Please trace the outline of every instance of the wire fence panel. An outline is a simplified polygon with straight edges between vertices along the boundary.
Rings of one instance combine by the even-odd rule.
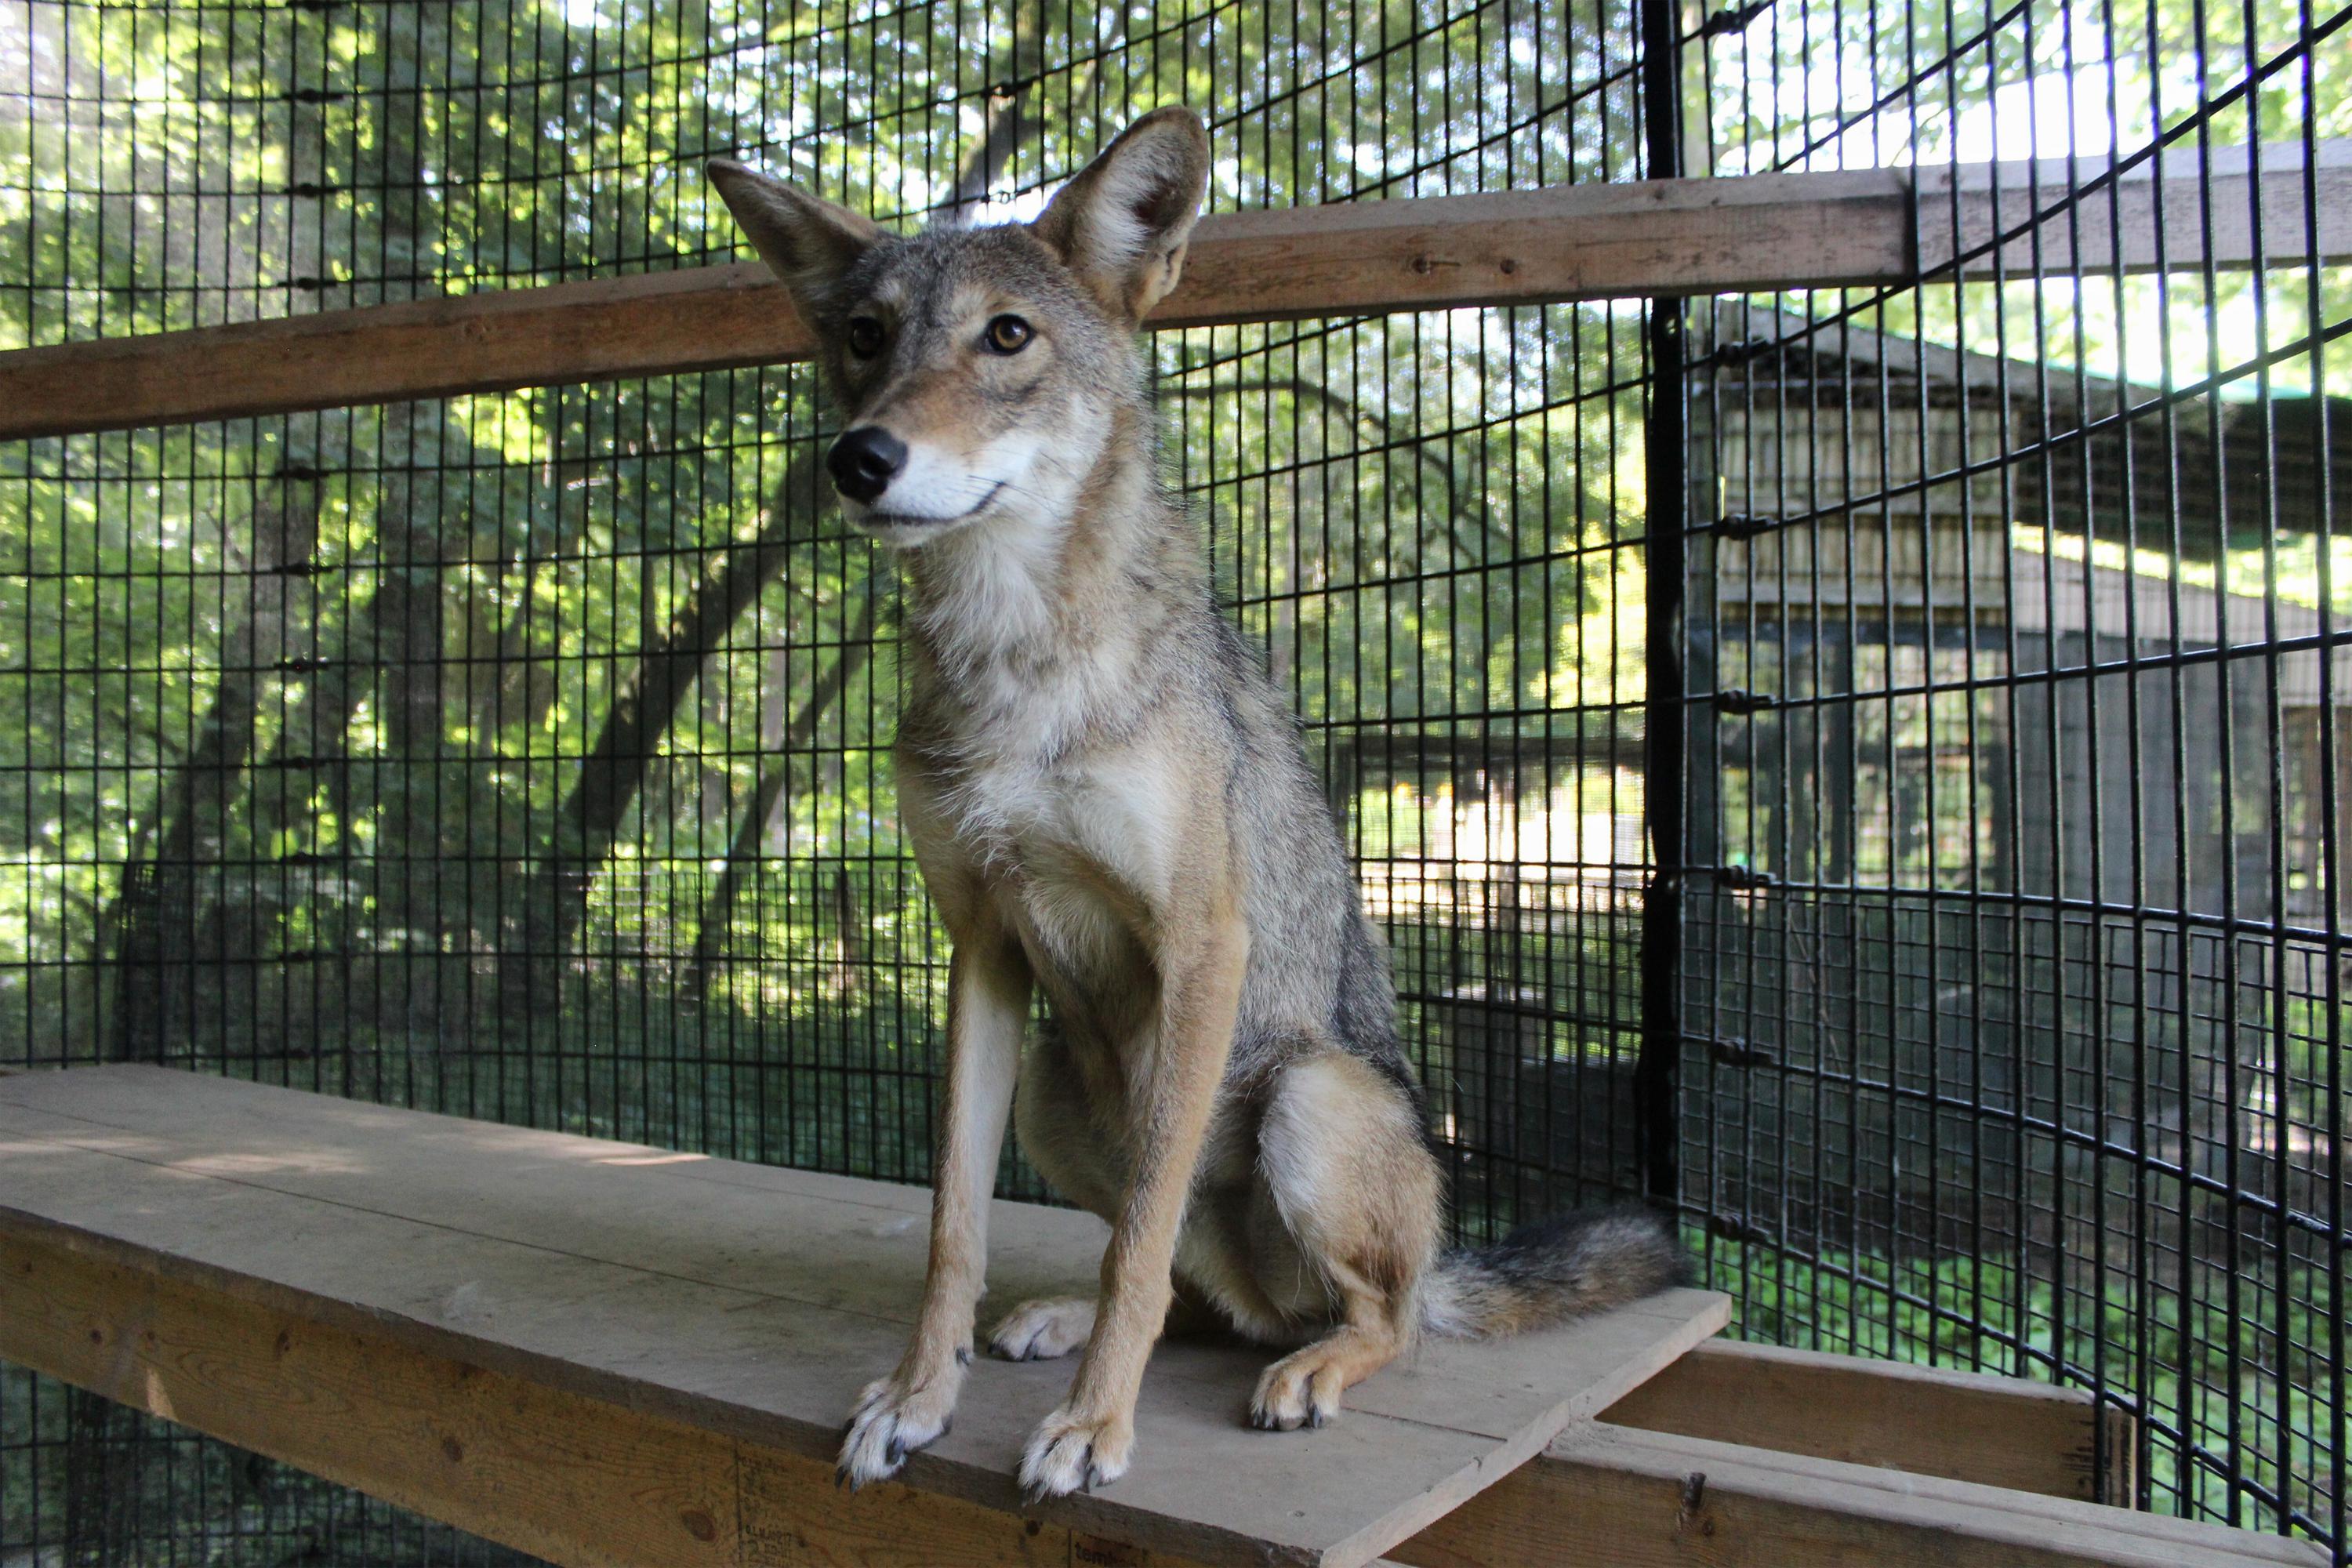
[[[805,369],[700,374],[0,446],[0,1063],[149,1060],[425,1108],[893,1180],[928,1175],[947,952],[898,823],[887,755],[903,683],[891,563],[842,526],[818,462],[830,431]],[[717,0],[205,5],[0,2],[0,347],[42,344],[723,261],[748,255],[699,171],[706,155],[737,153],[889,222],[1021,218],[1136,113],[1183,100],[1212,121],[1218,211],[1628,178],[1643,174],[1633,19],[1591,6],[1503,0],[1441,12],[1263,5],[800,7]],[[1201,519],[1220,593],[1299,704],[1305,738],[1386,929],[1463,1229],[1477,1233],[1634,1185],[1635,935],[1644,882],[1642,414],[1650,378],[1639,308],[1590,305],[1192,330],[1157,339],[1170,470]],[[18,1371],[0,1372],[0,1559],[37,1563],[504,1563],[500,1550]],[[1004,1190],[1045,1195],[1011,1158]]]
[[[2028,2],[1996,11],[1780,5],[1692,20],[1686,156],[1715,174],[2013,159],[1981,228],[1952,195],[1921,201],[1921,254],[1956,258],[1909,289],[1763,295],[1691,310],[1691,479],[1681,1191],[1751,1335],[2074,1383],[2137,1417],[2143,1501],[2166,1510],[2315,1537],[2347,1560],[2344,1394],[2347,870],[2339,812],[2347,656],[2341,488],[2352,466],[2352,268],[2322,261],[2314,170],[2352,126],[2342,67],[2347,12],[2304,5],[2073,7]],[[2258,233],[2245,262],[2218,265],[2217,234]],[[2179,193],[2128,223],[2135,181]]]

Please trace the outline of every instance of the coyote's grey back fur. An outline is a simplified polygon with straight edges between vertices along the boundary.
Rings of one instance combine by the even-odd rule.
[[[996,1349],[1020,1357],[1089,1348],[1070,1403],[1038,1433],[1023,1479],[1048,1493],[1113,1478],[1125,1467],[1133,1386],[1167,1306],[1171,1268],[1187,1301],[1261,1342],[1307,1345],[1269,1369],[1251,1406],[1258,1424],[1284,1428],[1327,1419],[1344,1388],[1397,1354],[1422,1328],[1455,1335],[1505,1331],[1633,1298],[1679,1278],[1680,1256],[1656,1220],[1622,1212],[1525,1234],[1488,1251],[1442,1253],[1442,1173],[1425,1141],[1413,1071],[1398,1038],[1390,970],[1286,703],[1213,597],[1200,533],[1163,483],[1140,317],[1177,280],[1209,161],[1197,120],[1166,110],[1139,121],[1032,225],[897,236],[736,165],[713,165],[730,203],[794,295],[845,422],[830,459],[851,521],[904,552],[911,686],[896,752],[902,816],[954,944],[949,1098],[926,1308],[906,1363],[866,1392],[844,1446],[844,1474],[871,1479],[943,1428],[979,1285],[985,1189],[1009,1097],[1025,1152],[1060,1192],[1113,1222],[1101,1307],[1077,1299],[1024,1304],[997,1330]],[[1053,1026],[1020,1043],[1030,986],[1046,993]]]

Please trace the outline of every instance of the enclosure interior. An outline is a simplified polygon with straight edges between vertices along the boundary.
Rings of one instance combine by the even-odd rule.
[[[1167,472],[1198,517],[1220,595],[1286,691],[1384,933],[1462,1237],[1645,1188],[1670,1203],[1745,1337],[2067,1382],[2136,1415],[2144,1505],[2319,1539],[2345,1562],[2345,649],[2352,560],[2334,544],[2351,439],[2352,266],[2318,262],[2315,170],[2352,131],[2344,7],[1757,2],[1728,10],[1492,0],[1446,9],[1256,5],[800,7],[746,0],[298,0],[285,6],[0,0],[0,349],[712,263],[747,257],[698,166],[731,152],[890,222],[1022,220],[1134,113],[1183,100],[1213,126],[1213,212],[1654,178],[2047,159],[1995,198],[2000,234],[1919,285],[1321,320],[1156,333]],[[899,1181],[927,1175],[947,952],[898,821],[887,754],[905,679],[892,563],[844,527],[820,476],[827,421],[806,368],[782,366],[0,444],[0,1066],[152,1060],[441,1110]],[[0,1554],[10,1563],[490,1563],[511,1553],[24,1372],[0,1368]],[[2250,198],[2210,174],[2241,148],[2278,213],[2245,265],[2197,264]],[[2124,268],[2111,215],[2147,179],[2187,195],[2155,226],[2171,266]],[[1961,232],[1959,206],[1926,202],[1922,238]],[[1011,1153],[1002,1190],[1050,1196]]]

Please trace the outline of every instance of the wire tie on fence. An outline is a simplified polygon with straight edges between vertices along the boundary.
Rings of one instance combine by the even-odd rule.
[[[281,563],[265,568],[263,574],[305,579],[314,576],[322,569],[319,563],[307,560],[299,560]]]
[[[1719,345],[1708,353],[1695,360],[1693,368],[1704,366],[1736,366],[1778,347],[1778,341],[1769,336],[1760,335]]]
[[[301,867],[323,865],[331,863],[331,857],[310,851],[292,851],[278,857],[278,863],[284,866]]]
[[[291,278],[288,286],[298,289],[308,290],[322,290],[327,285],[325,280],[318,277],[303,275]]]
[[[1716,523],[1716,532],[1727,538],[1746,540],[1783,526],[1787,520],[1777,516],[1746,513],[1727,513]]]
[[[337,193],[339,187],[316,182],[304,181],[293,184],[288,187],[288,194],[294,197],[315,198]]]
[[[1773,1239],[1769,1233],[1734,1215],[1710,1213],[1704,1221],[1706,1231],[1719,1238],[1754,1245],[1770,1245]]]
[[[338,100],[350,96],[346,91],[317,88],[289,89],[284,95],[286,100],[307,105],[320,105]]]
[[[1720,886],[1735,890],[1763,890],[1778,886],[1779,879],[1776,876],[1740,866],[1726,866],[1715,869],[1714,878]]]
[[[1730,715],[1745,715],[1777,708],[1780,705],[1780,698],[1768,693],[1752,692],[1741,688],[1730,688],[1717,691],[1713,700],[1720,710]]]
[[[1710,16],[1698,30],[1697,37],[1702,39],[1735,34],[1743,30],[1757,18],[1771,8],[1774,0],[1749,0],[1749,4],[1726,7]]]
[[[1705,1039],[1712,1061],[1717,1065],[1736,1068],[1777,1068],[1780,1062],[1775,1055],[1753,1047],[1744,1039],[1734,1037],[1713,1037]]]
[[[330,668],[334,661],[321,657],[282,658],[272,667],[278,671],[289,673],[310,673],[323,670]]]

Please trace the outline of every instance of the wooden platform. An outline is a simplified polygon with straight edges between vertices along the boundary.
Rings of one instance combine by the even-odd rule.
[[[1907,1476],[1890,1492],[1864,1468],[1738,1447],[1743,1357],[1712,1356],[1697,1385],[1698,1436],[1634,1431],[1594,1419],[1724,1325],[1723,1296],[1679,1290],[1562,1331],[1486,1345],[1433,1344],[1353,1392],[1345,1419],[1319,1432],[1257,1434],[1240,1418],[1264,1352],[1216,1343],[1164,1344],[1146,1379],[1134,1472],[1108,1490],[1024,1510],[1011,1479],[1022,1439],[1066,1388],[1069,1363],[976,1364],[950,1434],[891,1484],[849,1498],[829,1485],[837,1428],[858,1386],[895,1363],[920,1290],[925,1192],[411,1112],[154,1068],[94,1068],[0,1077],[0,1354],[564,1563],[1290,1563],[1349,1568],[1385,1555],[1425,1564],[1571,1562],[2312,1563],[2309,1548],[1973,1485],[1966,1454],[1938,1453],[1948,1481]],[[992,1219],[991,1306],[1091,1289],[1104,1230],[1090,1215],[1001,1204]],[[1871,1434],[1826,1407],[1799,1427],[1845,1453],[1903,1452],[1900,1433]],[[1885,1403],[1885,1426],[1931,1426],[1956,1394],[1931,1380]],[[1763,1369],[1781,1387],[1830,1387],[1801,1357]],[[1773,1555],[1781,1538],[1851,1547],[1849,1555]],[[1979,1425],[2000,1380],[1959,1379]],[[2073,1420],[2080,1406],[2042,1402],[2032,1432]],[[2082,1465],[2041,1489],[2067,1493],[2089,1475]],[[1678,1403],[1663,1380],[1651,1405]]]
[[[113,1067],[0,1080],[0,1200],[10,1234],[68,1234],[92,1256],[462,1362],[830,1462],[856,1390],[897,1363],[920,1295],[929,1195],[920,1189],[793,1172],[429,1115],[157,1069]],[[1282,1562],[1349,1568],[1378,1556],[1543,1448],[1570,1422],[1600,1411],[1727,1321],[1722,1295],[1685,1289],[1568,1330],[1485,1346],[1437,1343],[1358,1389],[1346,1419],[1320,1431],[1268,1435],[1243,1425],[1244,1401],[1267,1354],[1237,1345],[1170,1343],[1155,1356],[1139,1413],[1137,1467],[1115,1487],[1039,1511],[1119,1542],[1207,1563]],[[1012,1479],[1024,1436],[1064,1394],[1072,1366],[979,1359],[949,1436],[908,1465],[908,1484],[1012,1513],[1020,1508]],[[1091,1290],[1107,1231],[1091,1215],[1000,1203],[992,1217],[991,1305]],[[157,1374],[169,1378],[204,1375],[193,1360]]]

